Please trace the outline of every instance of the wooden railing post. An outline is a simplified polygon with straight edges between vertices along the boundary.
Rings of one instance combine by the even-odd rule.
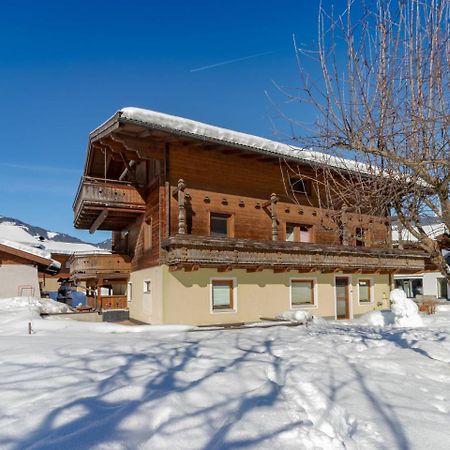
[[[177,187],[178,201],[178,234],[186,234],[186,220],[185,199],[184,191],[186,187],[183,179],[179,179]]]
[[[278,201],[278,198],[276,194],[272,193],[270,197],[271,209],[272,229],[272,240],[277,242],[278,238],[278,225],[277,216],[276,205]]]

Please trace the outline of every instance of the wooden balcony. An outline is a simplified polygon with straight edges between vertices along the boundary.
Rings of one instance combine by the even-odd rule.
[[[96,278],[127,278],[131,269],[131,259],[123,255],[113,254],[99,254],[97,255],[75,255],[70,260],[70,270],[71,276],[81,280]]]
[[[410,273],[424,271],[426,255],[422,252],[411,250],[400,250],[388,248],[374,248],[326,245],[277,241],[260,241],[244,239],[207,237],[188,235],[175,235],[163,242],[162,246],[166,251],[164,262],[169,265],[171,270],[183,269],[188,270],[194,270],[200,267],[214,267],[224,271],[239,268],[255,271],[269,269],[282,272],[287,270],[330,272],[344,271],[353,272],[362,272],[393,273],[397,272]]]
[[[131,223],[141,214],[145,211],[145,202],[135,186],[127,182],[122,182],[114,180],[106,180],[89,177],[83,177],[80,182],[76,198],[73,205],[74,215],[74,227],[82,229],[88,229],[92,232],[98,230],[114,230],[119,231],[123,229]]]

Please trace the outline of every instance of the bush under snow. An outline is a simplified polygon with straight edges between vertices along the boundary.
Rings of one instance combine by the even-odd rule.
[[[423,326],[423,322],[422,318],[419,314],[419,309],[417,304],[413,301],[407,298],[406,293],[401,289],[395,289],[390,292],[391,309],[395,316],[394,323],[396,326],[403,327],[419,327]]]
[[[393,325],[394,323],[395,317],[392,311],[381,311],[377,310],[375,311],[371,311],[365,314],[358,318],[358,322],[363,325],[378,327],[383,327],[389,325]]]
[[[302,322],[308,322],[312,320],[312,315],[307,311],[301,310],[297,310],[299,311],[286,311],[281,313],[276,317],[279,319],[291,321]]]

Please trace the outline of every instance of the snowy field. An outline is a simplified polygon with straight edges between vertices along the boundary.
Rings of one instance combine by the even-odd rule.
[[[47,306],[35,303],[30,310],[25,302],[18,300],[0,307],[0,449],[233,449],[237,448],[278,449],[449,449],[450,443],[450,311],[439,311],[435,316],[423,318],[424,327],[404,328],[368,326],[356,321],[344,323],[317,321],[308,326],[209,331],[190,330],[186,327],[129,327],[109,324],[76,322],[70,319],[40,319],[37,310]],[[27,335],[30,317],[33,321],[34,334]]]

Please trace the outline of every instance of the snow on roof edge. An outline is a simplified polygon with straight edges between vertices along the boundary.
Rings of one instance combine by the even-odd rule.
[[[37,248],[31,247],[26,245],[4,239],[0,239],[0,244],[38,257],[48,260],[51,266],[60,268],[61,264],[57,261],[53,260],[50,253]]]
[[[274,155],[287,157],[304,162],[329,165],[338,168],[351,171],[358,170],[368,172],[368,168],[366,164],[347,159],[329,155],[309,149],[305,149],[293,146],[265,138],[207,124],[189,119],[145,109],[134,107],[125,107],[120,110],[97,129],[101,128],[118,114],[121,118],[171,132],[203,138],[232,145],[260,151]]]

